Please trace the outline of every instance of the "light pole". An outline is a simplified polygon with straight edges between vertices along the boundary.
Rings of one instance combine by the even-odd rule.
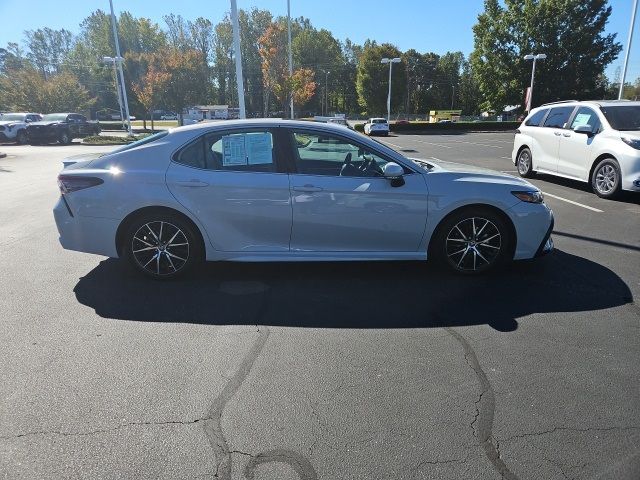
[[[122,56],[121,58],[117,29],[116,18],[114,12],[113,5],[113,1],[109,0],[110,6],[112,25],[116,50],[116,59],[119,71],[120,81],[122,87],[122,91],[124,102],[127,125],[128,133],[131,137],[132,133],[131,122],[124,78],[122,66]]]
[[[622,75],[619,90],[618,100],[621,100],[624,92],[624,84],[628,65],[629,55],[633,35],[635,19],[637,10],[637,0],[634,0],[633,9],[632,11],[630,27],[627,44],[627,48],[625,53],[625,57]]]
[[[532,106],[533,92],[534,81],[536,62],[538,60],[543,60],[547,58],[546,54],[531,54],[523,56],[525,60],[533,60],[532,69],[531,82],[530,86],[529,97],[529,101],[527,107],[527,112],[530,112]]]
[[[124,115],[122,99],[122,93],[120,89],[116,64],[117,61],[122,61],[122,58],[117,59],[113,57],[104,56],[102,61],[106,64],[111,63],[113,64],[114,77],[119,107],[120,114],[123,125],[124,125]]]
[[[451,105],[451,109],[452,111],[454,106],[455,90],[455,85],[452,85],[452,94]]]
[[[290,7],[290,0],[287,0],[287,19],[288,41],[288,49],[289,75],[291,78],[293,73],[292,50],[291,30]],[[294,120],[294,111],[293,92],[290,92],[290,118]]]
[[[236,79],[239,107],[239,119],[246,119],[245,100],[244,96],[243,75],[241,53],[239,28],[237,8],[237,4],[236,0],[231,0],[231,11],[233,35],[234,53],[235,61]]]
[[[401,58],[396,57],[394,58],[383,58],[381,61],[382,64],[389,64],[389,83],[388,87],[387,110],[387,124],[390,120],[390,115],[391,93],[391,89],[392,67],[392,63],[401,63]]]
[[[331,71],[326,71],[325,74],[325,115],[329,116],[328,115],[328,76],[330,72]]]

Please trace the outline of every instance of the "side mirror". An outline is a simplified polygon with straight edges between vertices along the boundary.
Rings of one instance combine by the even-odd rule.
[[[576,133],[591,135],[593,134],[592,127],[593,126],[586,124],[588,125],[579,125],[577,126],[572,130]]]
[[[383,171],[384,177],[391,181],[391,186],[395,187],[399,187],[405,184],[403,177],[404,171],[403,167],[394,162],[390,162],[383,166]]]

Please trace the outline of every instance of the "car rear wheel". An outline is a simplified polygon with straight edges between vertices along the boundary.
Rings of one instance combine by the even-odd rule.
[[[16,142],[21,145],[27,144],[28,138],[25,130],[21,130],[17,132],[16,138]]]
[[[152,278],[161,280],[174,278],[184,274],[196,263],[200,256],[198,237],[189,224],[177,216],[165,214],[151,214],[132,222],[129,227],[124,238],[123,251],[130,264],[138,271]]]
[[[599,162],[592,172],[591,183],[593,191],[600,197],[608,199],[616,197],[619,193],[621,189],[621,176],[619,164],[614,158],[607,158]]]
[[[71,137],[69,133],[65,131],[63,131],[59,136],[58,140],[60,144],[65,145],[67,145],[71,143]]]
[[[466,209],[456,213],[445,219],[436,232],[429,257],[433,256],[436,262],[453,272],[466,275],[476,275],[491,271],[502,266],[509,258],[511,251],[511,231],[501,216],[489,209],[478,207]]]
[[[520,151],[518,155],[516,164],[518,172],[521,177],[527,178],[532,177],[534,173],[532,167],[532,157],[530,149],[527,146]]]

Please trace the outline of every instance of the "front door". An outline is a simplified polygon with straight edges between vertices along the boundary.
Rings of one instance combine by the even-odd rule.
[[[382,154],[340,135],[329,134],[311,129],[290,129],[290,136],[296,170],[290,177],[293,213],[293,224],[291,236],[291,251],[334,252],[412,252],[418,249],[424,232],[427,215],[427,187],[423,176],[407,169],[402,186],[393,186],[389,180],[382,177],[382,169],[389,160]]]
[[[288,174],[278,164],[274,141],[276,136],[274,129],[260,128],[221,131],[218,130],[204,135],[190,143],[175,154],[166,174],[167,187],[179,202],[201,221],[214,248],[226,252],[288,252],[292,218]]]
[[[591,152],[593,143],[596,139],[601,125],[601,123],[595,111],[588,107],[580,107],[573,118],[568,130],[564,131],[560,141],[558,168],[558,173],[582,180],[588,180],[589,173],[591,165]],[[591,134],[579,133],[574,132],[573,129],[581,125],[588,125],[591,129]]]

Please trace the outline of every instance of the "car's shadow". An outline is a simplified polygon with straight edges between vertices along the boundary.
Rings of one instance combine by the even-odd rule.
[[[632,295],[626,284],[610,270],[596,263],[559,251],[535,262],[518,262],[499,274],[476,278],[456,276],[441,272],[422,262],[298,263],[209,263],[183,280],[163,282],[147,279],[128,269],[122,262],[111,259],[103,261],[78,282],[74,291],[79,302],[94,309],[99,316],[112,319],[151,322],[181,322],[218,325],[261,325],[326,328],[423,328],[487,324],[500,331],[515,330],[521,317],[534,313],[591,311],[605,309],[632,302]]]
[[[590,185],[587,183],[546,174],[537,173],[533,178],[544,182],[569,188],[575,190],[590,194],[597,198]],[[613,202],[629,203],[636,204],[640,204],[640,194],[628,191],[621,191],[618,197],[606,201]]]

